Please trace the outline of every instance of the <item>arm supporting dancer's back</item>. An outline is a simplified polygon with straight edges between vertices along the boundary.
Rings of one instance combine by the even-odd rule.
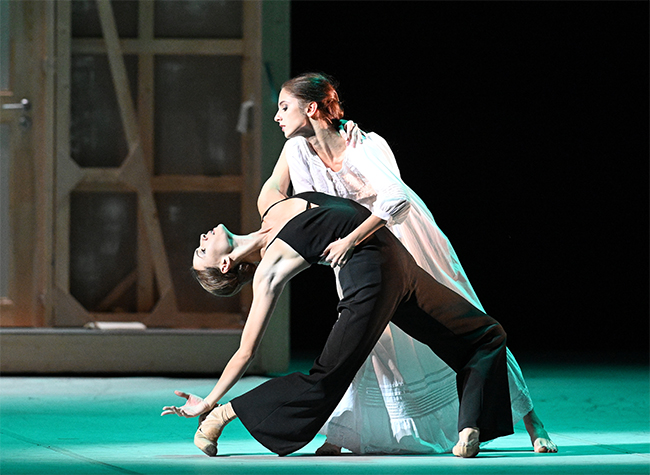
[[[286,152],[283,150],[275,166],[272,174],[263,185],[258,198],[257,205],[260,216],[262,216],[270,206],[279,201],[288,197],[288,193],[290,182],[290,176],[288,164],[286,158]]]

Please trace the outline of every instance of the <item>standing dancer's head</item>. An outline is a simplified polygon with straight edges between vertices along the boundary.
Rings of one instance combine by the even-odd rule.
[[[303,135],[312,125],[309,120],[324,122],[326,126],[337,129],[343,116],[343,111],[336,88],[334,80],[324,74],[316,73],[307,73],[295,77],[284,83],[279,96],[278,109],[275,119],[280,125],[287,138],[298,135]]]

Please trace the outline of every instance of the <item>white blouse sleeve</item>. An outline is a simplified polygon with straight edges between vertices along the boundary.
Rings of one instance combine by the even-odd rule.
[[[411,205],[409,199],[408,188],[401,179],[394,155],[385,140],[375,133],[370,133],[362,144],[350,149],[353,156],[352,163],[371,185],[374,189],[377,195],[371,211],[375,215],[391,224],[400,224],[405,220],[409,213]]]
[[[302,137],[297,137],[288,140],[285,144],[286,160],[289,168],[291,181],[294,194],[310,191],[317,191],[314,182],[308,162],[308,156],[305,152],[307,147],[306,140]]]

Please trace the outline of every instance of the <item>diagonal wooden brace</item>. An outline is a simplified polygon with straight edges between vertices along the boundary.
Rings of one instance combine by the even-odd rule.
[[[121,178],[137,191],[139,205],[145,226],[146,234],[152,252],[155,272],[161,298],[169,292],[173,293],[172,279],[164,244],[151,184],[151,177],[145,163],[140,141],[137,119],[134,105],[132,101],[126,69],[122,54],[110,0],[97,0],[98,9],[112,77],[120,110],[121,118],[129,149],[129,156],[122,166],[120,172]]]

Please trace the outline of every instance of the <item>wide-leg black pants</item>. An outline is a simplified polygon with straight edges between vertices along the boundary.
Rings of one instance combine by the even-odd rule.
[[[340,271],[339,277],[344,297],[338,305],[339,316],[320,355],[308,375],[295,373],[272,379],[230,402],[235,412],[249,432],[263,445],[279,455],[286,455],[301,448],[313,439],[335,408],[390,320],[411,336],[427,345],[457,373],[457,385],[460,402],[458,431],[466,427],[479,427],[481,442],[513,433],[506,364],[506,334],[499,323],[438,282],[417,265],[409,253],[387,229],[381,229],[366,243],[356,249],[353,257]],[[296,318],[309,318],[304,314]]]

